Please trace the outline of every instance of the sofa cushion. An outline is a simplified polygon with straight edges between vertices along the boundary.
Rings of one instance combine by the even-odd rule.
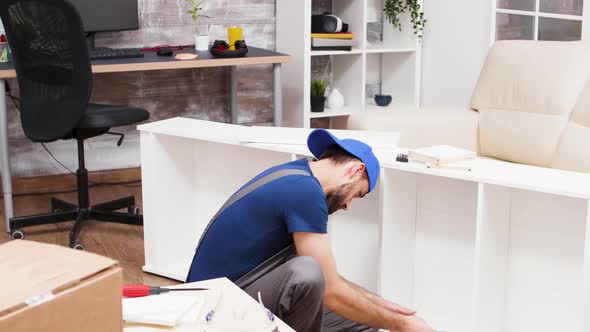
[[[550,165],[557,147],[559,138],[565,128],[569,117],[558,115],[529,113],[505,110],[487,109],[479,109],[479,127],[480,155],[513,162],[546,167]]]
[[[590,80],[589,80],[574,109],[569,122],[564,131],[561,138],[552,162],[551,167],[569,170],[585,172],[590,172],[590,151],[587,147],[590,142]]]
[[[512,110],[522,112],[569,115],[586,83],[590,69],[590,44],[583,42],[570,42],[498,41],[489,52],[472,97],[471,107],[476,110],[485,109]]]
[[[489,53],[481,73],[472,98],[471,107],[480,112],[480,151],[482,155],[514,162],[550,167],[562,133],[580,94],[585,86],[590,70],[590,45],[583,42],[500,41],[493,46]]]
[[[451,145],[477,151],[477,126],[478,114],[466,108],[425,108],[420,110],[414,109],[380,109],[354,113],[349,117],[347,127],[349,129],[358,130],[395,131],[400,133],[399,146],[406,148],[416,148],[442,144]]]
[[[559,147],[551,165],[552,168],[583,172],[590,172],[590,150],[586,147],[590,141],[590,127],[571,122],[567,126],[565,132],[561,138]]]

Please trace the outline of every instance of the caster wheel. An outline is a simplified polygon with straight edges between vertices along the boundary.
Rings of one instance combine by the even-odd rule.
[[[137,207],[133,205],[129,207],[128,208],[128,212],[129,214],[138,215],[140,214],[140,210],[139,207]]]
[[[76,243],[73,247],[73,249],[78,250],[85,250],[85,246],[84,245],[80,243]]]
[[[24,239],[25,236],[23,231],[19,229],[20,230],[15,230],[11,232],[11,238],[14,240]]]

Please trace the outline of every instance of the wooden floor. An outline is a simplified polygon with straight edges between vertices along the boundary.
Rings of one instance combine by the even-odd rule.
[[[123,268],[125,283],[143,283],[151,285],[167,285],[178,284],[179,282],[143,272],[142,267],[144,263],[143,232],[142,227],[116,224],[89,220],[83,226],[77,241],[85,245],[87,251],[110,257],[118,261]],[[35,241],[68,246],[68,237],[72,222],[67,222],[59,224],[25,228],[25,239]],[[137,184],[134,185],[119,185],[90,188],[90,205],[130,195],[135,195],[137,206],[142,207],[141,200],[141,187]],[[52,195],[43,195],[41,196],[23,196],[14,198],[14,207],[16,216],[44,213],[50,211],[50,199]],[[41,181],[43,185],[36,184],[32,187],[38,192],[47,192],[49,188],[57,188],[64,189],[64,183],[70,183],[69,188],[75,188],[75,176],[44,177]],[[4,232],[4,217],[3,200],[0,200],[1,210],[0,224],[3,228],[0,232],[0,244],[10,241],[10,235]],[[55,197],[75,203],[77,198],[77,193],[56,194]],[[14,185],[14,191],[18,192],[24,188],[31,189],[30,181]],[[122,177],[104,177],[104,173],[99,177],[90,177],[96,179],[120,180]]]

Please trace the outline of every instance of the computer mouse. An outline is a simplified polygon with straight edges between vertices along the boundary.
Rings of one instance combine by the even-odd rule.
[[[167,48],[162,48],[156,53],[160,56],[169,56],[173,55],[173,51],[171,49]]]

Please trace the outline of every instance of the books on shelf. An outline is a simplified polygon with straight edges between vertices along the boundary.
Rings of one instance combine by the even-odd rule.
[[[414,161],[418,161],[435,166],[446,166],[452,163],[468,160],[472,159],[476,157],[476,153],[472,151],[447,145],[441,145],[411,150],[408,151],[408,158]]]
[[[312,38],[312,47],[317,47],[338,46],[348,46],[352,47],[353,43],[354,43],[353,39],[337,39],[317,38]]]
[[[312,46],[311,49],[313,51],[350,51],[352,50],[352,46]]]
[[[355,35],[351,32],[339,32],[337,33],[311,33],[311,37],[314,38],[339,39],[353,39]]]
[[[354,34],[350,32],[343,33],[311,33],[312,41],[311,49],[314,51],[351,51],[354,43]]]

